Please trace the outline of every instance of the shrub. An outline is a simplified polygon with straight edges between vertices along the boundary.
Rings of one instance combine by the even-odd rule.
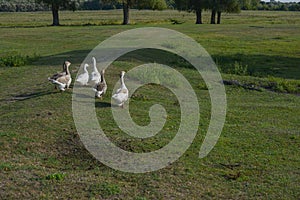
[[[39,58],[39,56],[35,54],[32,56],[27,56],[29,55],[24,56],[18,53],[14,52],[13,52],[0,57],[0,67],[17,67],[26,65],[31,63]]]
[[[279,78],[272,77],[268,77],[268,83],[267,88],[268,88],[274,91],[279,92],[295,93],[299,93],[300,91],[300,82],[296,80],[290,80]]]
[[[244,65],[241,63],[237,61],[235,61],[234,64],[228,67],[225,67],[221,66],[220,71],[226,73],[231,74],[242,75],[244,76],[249,75],[248,69],[248,65]]]

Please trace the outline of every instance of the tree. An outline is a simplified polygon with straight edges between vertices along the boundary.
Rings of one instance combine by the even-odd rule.
[[[85,1],[80,5],[80,9],[87,10],[98,10],[102,9],[102,5],[101,5],[99,0],[88,0],[90,1]]]
[[[147,8],[154,10],[163,10],[167,8],[167,5],[165,0],[150,0],[146,1],[148,3],[146,3],[144,8],[149,9]]]
[[[239,12],[240,10],[239,0],[208,0],[208,8],[211,9],[211,24],[215,24],[216,23],[215,20],[216,14],[217,16],[217,24],[220,24],[221,22],[221,16],[222,12],[226,12],[230,13]]]
[[[39,3],[41,3],[41,2],[51,6],[53,21],[52,26],[58,26],[60,25],[59,20],[59,9],[62,8],[66,9],[70,9],[74,11],[79,4],[80,0],[35,0]]]
[[[129,16],[130,8],[135,7],[140,9],[145,8],[151,9],[154,10],[161,10],[167,8],[167,6],[165,0],[103,0],[104,2],[109,3],[120,3],[122,4],[123,12],[123,20],[122,24],[125,25],[129,24],[130,23]]]
[[[239,3],[242,10],[251,10],[255,9],[256,11],[258,4],[259,6],[260,0],[239,0]]]
[[[189,12],[195,12],[196,14],[196,24],[202,24],[202,11],[205,7],[205,0],[175,0],[176,6],[178,10],[185,10]]]
[[[121,24],[125,25],[129,24],[129,12],[130,8],[133,4],[135,0],[122,0],[123,14],[123,23]]]
[[[129,24],[130,23],[129,20],[129,14],[130,8],[134,5],[138,4],[139,3],[138,0],[103,0],[103,2],[108,3],[112,3],[116,4],[118,3],[122,4],[123,14],[123,20],[122,24],[125,25]]]

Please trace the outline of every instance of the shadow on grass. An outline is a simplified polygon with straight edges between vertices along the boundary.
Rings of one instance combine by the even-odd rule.
[[[237,63],[242,67],[246,67],[248,72],[247,76],[248,75],[262,77],[272,76],[276,77],[294,79],[300,79],[300,72],[297,67],[300,66],[300,58],[280,56],[260,55],[235,54],[234,54],[229,56],[227,55],[212,55],[212,57],[217,64],[221,71],[226,73],[226,72],[230,71],[234,68],[234,64]]]
[[[232,67],[233,69],[235,62],[242,66],[247,67],[247,75],[257,76],[262,77],[272,76],[276,77],[296,79],[300,79],[300,72],[297,67],[300,66],[300,58],[281,56],[260,55],[235,54],[231,55],[212,55],[212,57],[215,62],[221,70],[221,72],[230,73]],[[117,59],[117,61],[133,62],[144,63],[159,63],[167,65],[172,67],[187,68],[195,68],[190,64],[183,58],[168,52],[156,49],[139,49],[125,54]],[[60,65],[66,60],[68,60],[72,63],[79,66],[86,57],[90,52],[91,50],[85,49],[87,50],[77,50],[65,52],[49,56],[42,57],[38,60],[32,63],[39,66]],[[72,64],[71,67],[72,70]]]
[[[115,106],[110,103],[106,102],[95,102],[95,106],[99,108],[104,108],[113,107]]]
[[[211,55],[211,56],[221,71],[227,73],[237,63],[242,66],[247,66],[248,75],[264,77],[271,76],[279,77],[283,78],[300,79],[300,72],[297,67],[300,66],[300,58],[282,56],[258,55],[236,54],[231,55]],[[144,49],[142,50],[137,50],[126,54],[119,58],[120,61],[124,61],[137,60],[147,63],[151,62],[164,64],[170,66],[188,68],[195,68],[191,65],[184,59],[171,53],[165,51],[153,49]]]
[[[0,28],[36,28],[47,27],[51,27],[51,25],[3,25],[5,26],[0,26]]]
[[[102,169],[107,168],[106,166],[102,164],[102,163],[92,156],[82,143],[78,134],[73,132],[69,132],[69,133],[61,135],[57,140],[54,147],[57,154],[58,160],[59,158],[60,163],[62,163],[65,169],[91,170],[100,168]]]
[[[68,60],[69,61],[73,64],[80,64],[90,52],[92,50],[75,50],[73,51],[65,52],[58,54],[47,56],[42,57],[33,63],[34,65],[41,66],[58,65],[62,65],[64,61]],[[70,68],[71,70],[72,68],[72,64]]]
[[[50,24],[32,25],[12,25],[14,24],[8,25],[4,25],[0,26],[0,28],[35,28],[52,27],[78,27],[95,26],[119,26],[123,24],[119,21],[107,21],[109,22],[95,23],[89,23],[91,22],[76,24],[61,24],[58,26],[54,26]],[[134,25],[136,24],[132,24],[130,25]]]
[[[39,91],[41,92],[26,93],[18,95],[12,97],[11,100],[21,101],[25,100],[39,97],[52,94],[56,93],[60,93],[57,91]]]

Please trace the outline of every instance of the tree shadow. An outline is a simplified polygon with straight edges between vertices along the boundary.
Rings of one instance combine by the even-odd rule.
[[[51,27],[51,25],[3,25],[5,26],[0,26],[0,28],[36,28],[47,27]]]
[[[298,68],[300,65],[300,58],[281,56],[260,55],[258,54],[254,55],[242,54],[236,54],[232,55],[212,55],[212,57],[217,64],[221,71],[226,73],[232,71],[238,70],[235,68],[247,68],[248,75],[263,77],[271,76],[283,78],[296,79],[300,79],[300,72]]]
[[[247,68],[247,75],[262,77],[272,76],[284,78],[296,79],[300,79],[300,70],[298,70],[298,66],[300,66],[300,58],[274,55],[256,54],[245,54],[240,53],[228,55],[216,54],[210,55],[220,70],[224,73],[234,73],[235,68]],[[171,66],[182,68],[194,68],[190,63],[183,58],[179,56],[169,52],[161,50],[155,49],[140,49],[128,53],[122,56],[117,60],[122,61],[141,61],[145,63],[159,63]]]
[[[238,66],[247,68],[247,75],[263,77],[272,76],[283,78],[300,79],[300,70],[298,70],[298,66],[300,66],[300,58],[283,56],[275,56],[260,54],[245,54],[240,53],[228,55],[216,54],[211,56],[222,73],[232,73],[237,64]],[[133,62],[134,64],[139,63],[159,63],[174,67],[196,69],[182,57],[166,51],[155,49],[146,48],[133,51],[123,55],[115,61]],[[65,60],[69,60],[72,64],[80,64],[92,50],[90,49],[83,50],[79,50],[69,51],[58,54],[42,57],[33,63],[38,66],[61,65]]]
[[[68,60],[69,61],[72,63],[79,63],[83,62],[83,61],[90,52],[92,49],[88,49],[84,50],[77,50],[65,52],[48,56],[40,57],[37,61],[33,62],[34,65],[41,66],[58,65],[62,65],[64,61]]]

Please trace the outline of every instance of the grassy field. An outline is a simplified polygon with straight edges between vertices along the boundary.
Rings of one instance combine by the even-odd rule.
[[[33,61],[18,67],[0,67],[0,187],[0,199],[133,199],[137,200],[154,199],[298,199],[300,195],[300,138],[299,133],[300,95],[300,12],[267,12],[249,11],[238,14],[224,14],[222,25],[195,25],[193,13],[170,11],[131,11],[132,25],[121,26],[121,11],[84,12],[60,12],[62,27],[51,27],[51,13],[0,13],[0,57],[6,59],[13,55],[35,57]],[[201,116],[198,133],[192,145],[180,159],[167,167],[158,171],[142,174],[131,174],[114,170],[95,160],[84,147],[76,131],[72,116],[72,90],[61,93],[53,89],[53,85],[47,83],[47,77],[60,70],[63,60],[72,61],[71,70],[74,79],[84,57],[100,42],[113,35],[129,29],[151,26],[169,28],[186,34],[201,44],[212,56],[222,73],[223,79],[236,84],[226,86],[226,91],[228,104],[226,122],[218,143],[208,156],[203,159],[198,158],[199,150],[207,130],[210,116],[210,100],[208,91],[202,79],[189,64],[167,53],[153,50],[137,51],[117,60],[107,71],[108,91],[103,100],[96,100],[96,110],[101,126],[114,143],[128,151],[137,152],[149,152],[160,148],[167,144],[177,132],[180,122],[180,112],[176,97],[168,90],[156,85],[148,85],[139,89],[130,100],[130,109],[133,120],[138,124],[145,125],[149,122],[148,109],[155,103],[161,103],[168,112],[167,122],[162,130],[157,136],[144,140],[135,139],[122,132],[113,121],[110,106],[110,96],[120,70],[126,70],[143,63],[154,62],[167,64],[173,67],[187,77],[198,96]],[[204,13],[204,22],[208,22],[209,13]],[[172,25],[171,19],[176,20],[183,23]]]

